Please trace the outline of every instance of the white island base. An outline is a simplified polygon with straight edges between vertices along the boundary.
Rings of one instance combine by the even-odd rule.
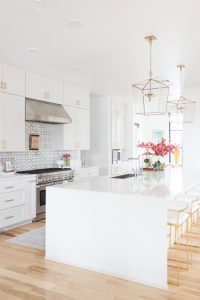
[[[167,230],[166,201],[157,197],[151,197],[141,196],[130,191],[134,181],[133,179],[126,179],[126,183],[122,180],[101,177],[87,181],[48,187],[47,192],[46,233],[46,259],[55,261],[126,279],[164,289],[167,288]]]

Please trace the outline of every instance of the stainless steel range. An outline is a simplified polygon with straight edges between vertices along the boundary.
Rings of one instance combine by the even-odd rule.
[[[74,173],[70,168],[66,169],[54,168],[50,168],[46,169],[41,169],[26,171],[21,171],[17,173],[30,174],[35,174],[36,176],[37,191],[36,200],[37,198],[36,207],[36,220],[40,220],[45,218],[46,204],[46,187],[49,186],[57,184],[61,184],[65,182],[72,182],[74,177]]]

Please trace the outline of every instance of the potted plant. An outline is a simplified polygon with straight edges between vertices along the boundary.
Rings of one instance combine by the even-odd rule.
[[[70,166],[70,163],[71,155],[66,153],[66,154],[63,155],[64,165],[65,166]]]
[[[154,170],[164,170],[165,168],[165,162],[164,158],[168,153],[172,153],[175,148],[175,146],[171,144],[167,144],[165,139],[162,139],[159,144],[155,144],[151,142],[147,143],[142,142],[142,143],[137,145],[139,146],[137,147],[144,148],[149,151],[153,154],[153,156],[151,160],[152,166]]]

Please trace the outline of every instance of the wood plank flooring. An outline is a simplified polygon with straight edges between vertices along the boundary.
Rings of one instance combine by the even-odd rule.
[[[181,271],[181,286],[169,286],[169,291],[164,291],[112,277],[81,269],[65,265],[44,260],[44,251],[8,243],[5,241],[9,238],[39,227],[43,225],[42,221],[37,223],[26,225],[16,229],[0,234],[0,300],[41,300],[45,299],[52,300],[200,300],[200,250],[196,249],[194,255],[194,262],[189,271]],[[173,277],[173,270],[170,270],[171,274]]]

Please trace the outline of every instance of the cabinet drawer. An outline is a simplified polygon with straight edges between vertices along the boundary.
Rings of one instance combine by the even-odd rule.
[[[0,228],[2,228],[16,224],[25,220],[26,216],[26,207],[24,206],[20,206],[15,208],[5,210],[0,212]]]
[[[85,169],[83,173],[85,175],[83,176],[89,177],[98,176],[98,169],[96,168],[92,168],[90,169]]]
[[[83,168],[83,169],[75,171],[74,176],[75,174],[75,180],[82,179],[80,178],[85,178],[97,176],[99,175],[99,169],[97,168]]]
[[[0,193],[5,193],[15,191],[24,190],[26,189],[26,185],[25,182],[16,180],[17,181],[9,181],[1,182],[0,185]]]
[[[22,191],[11,192],[11,193],[0,194],[0,211],[6,209],[16,207],[25,204],[26,199],[25,198],[25,191],[22,190]]]

